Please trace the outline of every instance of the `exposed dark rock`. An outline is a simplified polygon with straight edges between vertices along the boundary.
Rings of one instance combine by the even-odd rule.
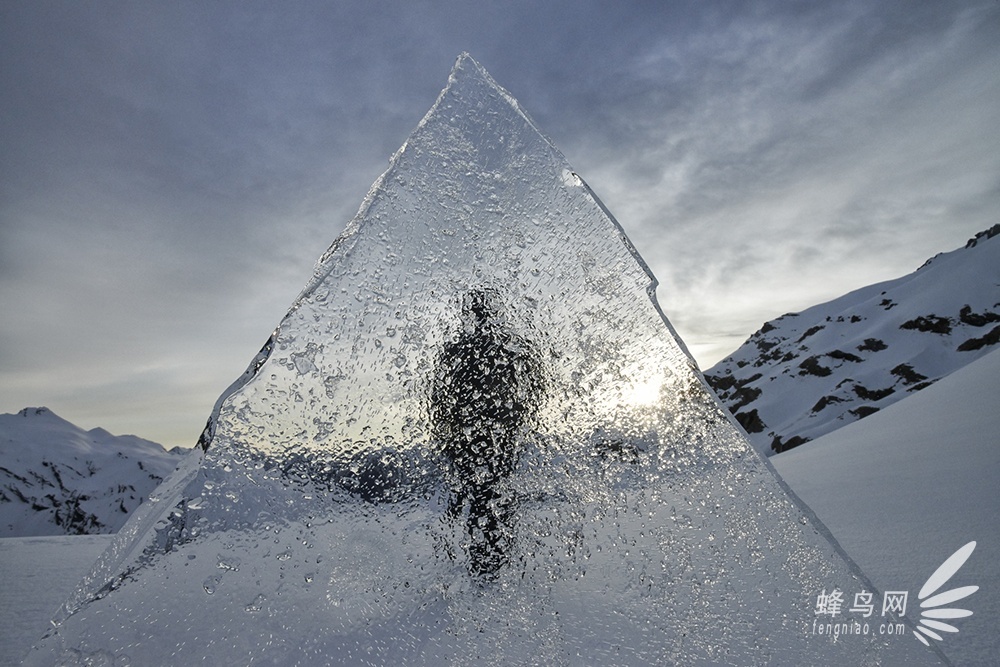
[[[705,379],[715,392],[721,396],[730,389],[734,387],[737,381],[736,377],[729,375],[720,376],[705,374]]]
[[[813,356],[804,360],[799,366],[801,370],[799,374],[804,375],[809,374],[821,377],[829,376],[832,372],[830,368],[820,365],[818,356]]]
[[[730,411],[734,412],[745,404],[754,400],[760,395],[761,390],[745,386],[762,378],[762,374],[758,373],[741,380],[731,375],[719,376],[705,375],[706,380],[722,401],[738,401],[730,407]]]
[[[983,336],[978,338],[970,338],[958,346],[957,351],[971,351],[978,350],[986,346],[997,344],[1000,340],[1000,326],[997,326]]]
[[[2,466],[0,466],[0,472],[17,480],[25,484],[31,484],[28,479],[22,476],[17,474]]]
[[[779,341],[770,341],[758,340],[755,344],[759,350],[763,353],[767,352],[779,344]]]
[[[930,265],[939,257],[944,253],[939,252],[932,257],[926,260],[922,265],[918,267],[917,271],[919,271]]]
[[[973,313],[970,305],[966,304],[960,311],[960,322],[977,327],[982,327],[994,322],[1000,322],[1000,314],[988,311],[984,313]]]
[[[774,452],[779,453],[786,451],[809,441],[809,438],[796,435],[785,441],[779,436],[775,436],[771,444],[771,448]]]
[[[88,500],[89,496],[81,494],[71,494],[64,502],[55,505],[56,509],[53,519],[56,525],[64,527],[66,534],[94,534],[102,532],[103,525],[97,516],[83,510],[80,505],[81,502]]]
[[[851,324],[852,323],[857,323],[862,321],[866,319],[856,315],[852,315],[850,319]]]
[[[969,239],[965,247],[968,249],[975,247],[978,243],[992,238],[1000,233],[1000,223],[982,232],[977,233],[973,238]]]
[[[768,354],[764,355],[769,361],[775,361],[781,358],[785,353],[784,349],[780,345],[774,347]],[[780,344],[787,341],[779,341]]]
[[[890,373],[900,378],[905,385],[914,384],[926,380],[927,377],[915,371],[911,365],[907,364],[900,364],[891,370]]]
[[[732,394],[731,399],[735,401],[729,408],[731,412],[735,413],[735,411],[757,399],[762,394],[761,389],[753,387],[742,386]]]
[[[813,335],[826,327],[823,325],[818,325],[810,328],[805,331],[795,343],[800,343],[806,338]]]
[[[923,332],[934,333],[943,335],[950,334],[952,329],[952,322],[949,318],[932,315],[922,316],[907,321],[900,325],[899,329],[916,330]]]
[[[887,344],[883,341],[877,338],[866,338],[863,344],[856,347],[860,351],[868,351],[877,352],[888,348]]]
[[[850,411],[851,414],[856,416],[859,420],[871,415],[879,411],[879,407],[864,405]]]
[[[43,460],[42,465],[49,468],[59,486],[60,490],[65,493],[69,493],[69,489],[65,485],[61,475],[57,466],[51,462]]]
[[[765,322],[765,323],[758,332],[758,334],[764,334],[776,329],[776,327],[770,322]]]
[[[746,412],[742,412],[735,414],[735,418],[740,425],[749,433],[759,433],[764,431],[766,425],[759,416],[757,409]]]
[[[879,401],[894,393],[895,389],[891,387],[875,390],[870,390],[859,384],[853,386],[853,390],[857,396],[863,400],[874,401]]]
[[[825,395],[815,404],[810,412],[817,413],[821,411],[831,404],[843,402],[843,399],[832,395]]]
[[[883,307],[887,311],[897,305],[897,304],[888,298],[881,301],[879,305]],[[885,292],[881,293],[885,295]]]
[[[859,363],[863,361],[863,359],[853,354],[836,349],[824,355],[834,359],[848,361],[855,363]]]

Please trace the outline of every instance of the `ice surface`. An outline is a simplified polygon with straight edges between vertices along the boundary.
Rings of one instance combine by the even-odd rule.
[[[514,101],[469,56],[462,56],[442,94],[377,181],[348,229],[321,258],[315,274],[246,375],[221,399],[205,441],[208,450],[166,482],[157,503],[133,519],[56,621],[58,625],[30,656],[28,664],[107,662],[138,664],[614,664],[936,664],[937,656],[915,642],[876,636],[835,643],[806,633],[820,589],[870,587],[787,495],[769,467],[747,444],[709,392],[653,299],[654,280],[611,215]]]

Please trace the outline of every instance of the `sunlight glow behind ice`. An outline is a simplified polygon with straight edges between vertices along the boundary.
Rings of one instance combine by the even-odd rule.
[[[59,625],[34,651],[27,664],[88,664],[95,659],[172,664],[487,664],[934,664],[932,652],[879,638],[833,644],[806,636],[813,596],[822,588],[867,586],[787,495],[711,396],[653,299],[654,280],[615,220],[514,101],[469,56],[462,56],[441,96],[373,187],[353,222],[322,257],[315,274],[246,375],[220,401],[202,456],[199,452],[132,521],[57,619]]]

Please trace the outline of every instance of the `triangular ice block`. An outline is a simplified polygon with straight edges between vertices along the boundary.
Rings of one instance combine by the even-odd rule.
[[[872,590],[799,507],[713,399],[653,299],[654,280],[612,216],[510,96],[472,58],[462,56],[443,93],[376,182],[347,231],[324,253],[310,282],[245,375],[220,400],[199,452],[128,525],[28,659],[30,665],[103,659],[109,664],[404,664],[927,664],[938,658],[915,641],[877,636],[830,638],[810,634],[819,593]]]

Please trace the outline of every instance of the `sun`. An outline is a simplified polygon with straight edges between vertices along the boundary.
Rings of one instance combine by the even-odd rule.
[[[637,407],[650,407],[656,404],[660,400],[663,378],[655,376],[634,383],[628,390],[627,397],[628,402]]]

